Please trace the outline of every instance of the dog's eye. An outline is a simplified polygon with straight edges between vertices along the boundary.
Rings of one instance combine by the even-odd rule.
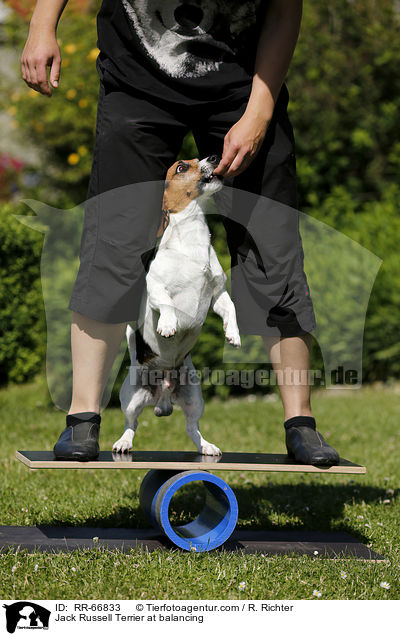
[[[184,164],[178,164],[177,168],[176,169],[176,173],[186,172],[185,171],[187,170],[187,166]]]

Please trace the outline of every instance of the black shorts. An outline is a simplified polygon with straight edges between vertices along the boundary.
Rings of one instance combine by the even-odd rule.
[[[156,234],[159,226],[163,183],[167,170],[175,161],[187,131],[192,130],[201,157],[222,153],[224,136],[243,113],[247,103],[245,99],[200,103],[189,107],[152,98],[114,78],[109,72],[103,72],[100,79],[95,145],[80,250],[80,266],[69,304],[70,309],[101,322],[112,323],[137,321],[140,301],[144,288],[146,268],[155,252]],[[231,259],[231,295],[235,305],[241,334],[295,336],[310,332],[315,328],[314,312],[303,266],[303,253],[298,224],[296,171],[293,132],[287,113],[288,92],[284,84],[276,105],[273,117],[258,155],[246,171],[230,181],[219,195],[221,219],[225,227]]]

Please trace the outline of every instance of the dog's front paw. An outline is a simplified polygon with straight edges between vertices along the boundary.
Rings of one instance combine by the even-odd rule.
[[[168,338],[175,335],[177,327],[177,321],[175,316],[161,314],[158,323],[157,328],[157,332],[164,337]]]
[[[114,443],[112,449],[113,452],[122,453],[128,453],[131,448],[132,450],[133,444],[133,437],[130,431],[128,434],[124,434],[121,438]]]
[[[201,447],[201,453],[204,455],[211,455],[215,456],[218,455],[222,455],[222,451],[216,446],[212,444],[205,441],[204,442]]]
[[[241,345],[240,335],[238,329],[236,328],[232,328],[234,329],[228,327],[225,332],[225,337],[228,342],[233,346],[239,348]]]

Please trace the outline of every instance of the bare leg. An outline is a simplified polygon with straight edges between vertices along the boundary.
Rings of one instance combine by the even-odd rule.
[[[310,402],[310,389],[308,376],[312,338],[310,334],[303,335],[305,336],[282,338],[282,339],[264,336],[263,337],[267,352],[273,365],[274,370],[277,374],[278,384],[283,405],[285,421],[293,417],[301,415],[306,416],[312,416],[312,412]]]
[[[288,454],[300,463],[328,465],[339,463],[339,453],[329,445],[315,427],[315,421],[312,415],[310,400],[309,366],[312,337],[308,334],[303,336],[278,339],[263,337],[264,342],[277,375],[284,411],[286,435],[286,443]]]
[[[72,311],[71,336],[71,343],[73,374],[73,386],[71,406],[68,414],[90,411],[100,413],[101,398],[109,375],[126,329],[126,323],[111,324],[97,321]]]

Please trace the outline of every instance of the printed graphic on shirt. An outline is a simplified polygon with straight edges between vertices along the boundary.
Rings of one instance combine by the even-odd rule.
[[[238,54],[246,54],[249,30],[255,23],[257,10],[262,0],[245,1],[241,0],[122,0],[130,24],[136,33],[147,54],[157,66],[171,77],[190,78],[200,77],[211,71],[217,70],[222,62]]]

